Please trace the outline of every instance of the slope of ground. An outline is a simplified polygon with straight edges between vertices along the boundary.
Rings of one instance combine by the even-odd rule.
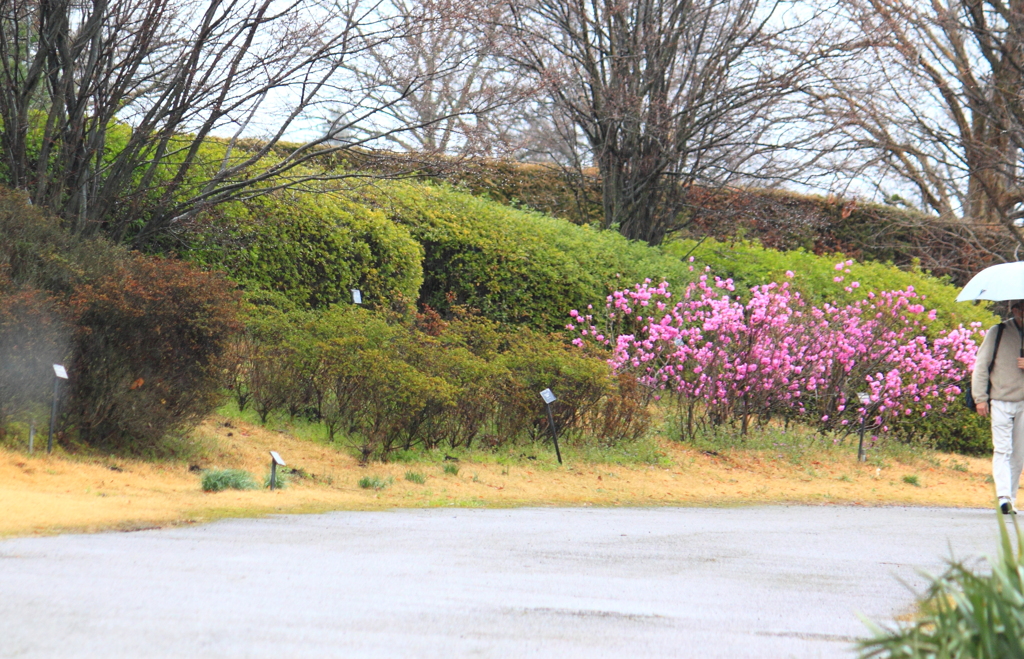
[[[202,522],[224,517],[350,509],[384,509],[398,507],[561,505],[565,506],[730,505],[776,502],[989,507],[993,494],[987,476],[988,460],[944,455],[901,463],[858,463],[852,455],[831,452],[803,466],[759,451],[704,452],[667,442],[663,445],[671,467],[574,464],[559,468],[526,459],[507,464],[460,462],[458,474],[446,474],[437,462],[359,465],[355,459],[339,451],[282,433],[214,416],[198,429],[209,445],[203,466],[246,469],[262,479],[268,470],[270,449],[306,474],[282,490],[202,492],[199,474],[186,464],[156,464],[118,459],[74,459],[0,451],[0,536],[79,531],[124,530]],[[362,489],[357,482],[365,476],[376,476],[390,485],[381,490]],[[405,479],[407,470],[425,475],[424,485]]]

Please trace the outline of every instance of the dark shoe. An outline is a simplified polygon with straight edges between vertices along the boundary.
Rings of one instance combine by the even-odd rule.
[[[1000,504],[1000,513],[1007,515],[1016,515],[1017,513],[1013,508],[1009,501],[1005,501]]]

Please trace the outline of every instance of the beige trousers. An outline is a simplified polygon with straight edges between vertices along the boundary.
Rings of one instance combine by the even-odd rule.
[[[991,423],[993,444],[993,461],[992,468],[997,497],[1001,500],[1008,500],[1015,505],[1022,469],[1024,465],[1024,402],[1013,402],[994,400],[990,402]]]

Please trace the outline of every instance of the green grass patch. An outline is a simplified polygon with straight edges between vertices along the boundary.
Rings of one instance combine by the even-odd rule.
[[[258,489],[256,483],[251,475],[247,472],[243,470],[236,470],[228,469],[226,470],[209,470],[204,473],[202,477],[202,489],[207,492],[219,492],[227,489],[246,490]]]
[[[902,481],[907,484],[917,487],[921,487],[921,485],[918,475],[908,474],[902,477]]]
[[[370,476],[363,476],[358,482],[359,487],[363,489],[383,490],[389,486],[392,482],[390,478],[385,479],[375,475]]]
[[[291,477],[286,468],[278,468],[275,479],[275,485],[276,489],[284,489],[288,487],[291,481]],[[271,482],[271,473],[268,469],[263,481],[263,487],[269,489]]]
[[[459,465],[451,463],[444,464],[443,470],[444,474],[448,475],[457,476],[459,472]]]
[[[426,480],[425,475],[419,472],[411,471],[407,471],[405,474],[405,480],[421,485],[425,484]]]
[[[813,428],[795,423],[770,423],[763,426],[751,425],[745,435],[738,425],[726,424],[699,429],[690,437],[681,438],[680,423],[673,415],[668,415],[661,431],[665,436],[700,451],[708,452],[749,451],[762,452],[768,457],[795,465],[804,465],[815,459],[838,459],[857,455],[858,439],[856,434],[831,433],[823,434]],[[930,464],[937,459],[933,449],[924,444],[905,444],[891,439],[881,438],[876,442],[865,440],[866,458],[869,465],[888,469],[894,463],[909,465],[924,463]]]

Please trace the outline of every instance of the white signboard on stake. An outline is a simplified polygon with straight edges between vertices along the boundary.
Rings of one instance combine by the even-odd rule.
[[[862,405],[867,405],[871,403],[870,395],[867,393],[857,393],[859,401]]]
[[[281,457],[276,451],[269,451],[275,464],[281,466],[286,466],[286,464]]]
[[[362,300],[361,291],[358,289],[352,289],[351,291],[354,304],[361,304]]]
[[[58,378],[64,379],[68,379],[68,375],[66,371],[64,366],[59,364],[53,364],[53,368],[56,376]]]
[[[557,400],[553,393],[550,389],[546,389],[539,393],[545,403],[549,405]]]

